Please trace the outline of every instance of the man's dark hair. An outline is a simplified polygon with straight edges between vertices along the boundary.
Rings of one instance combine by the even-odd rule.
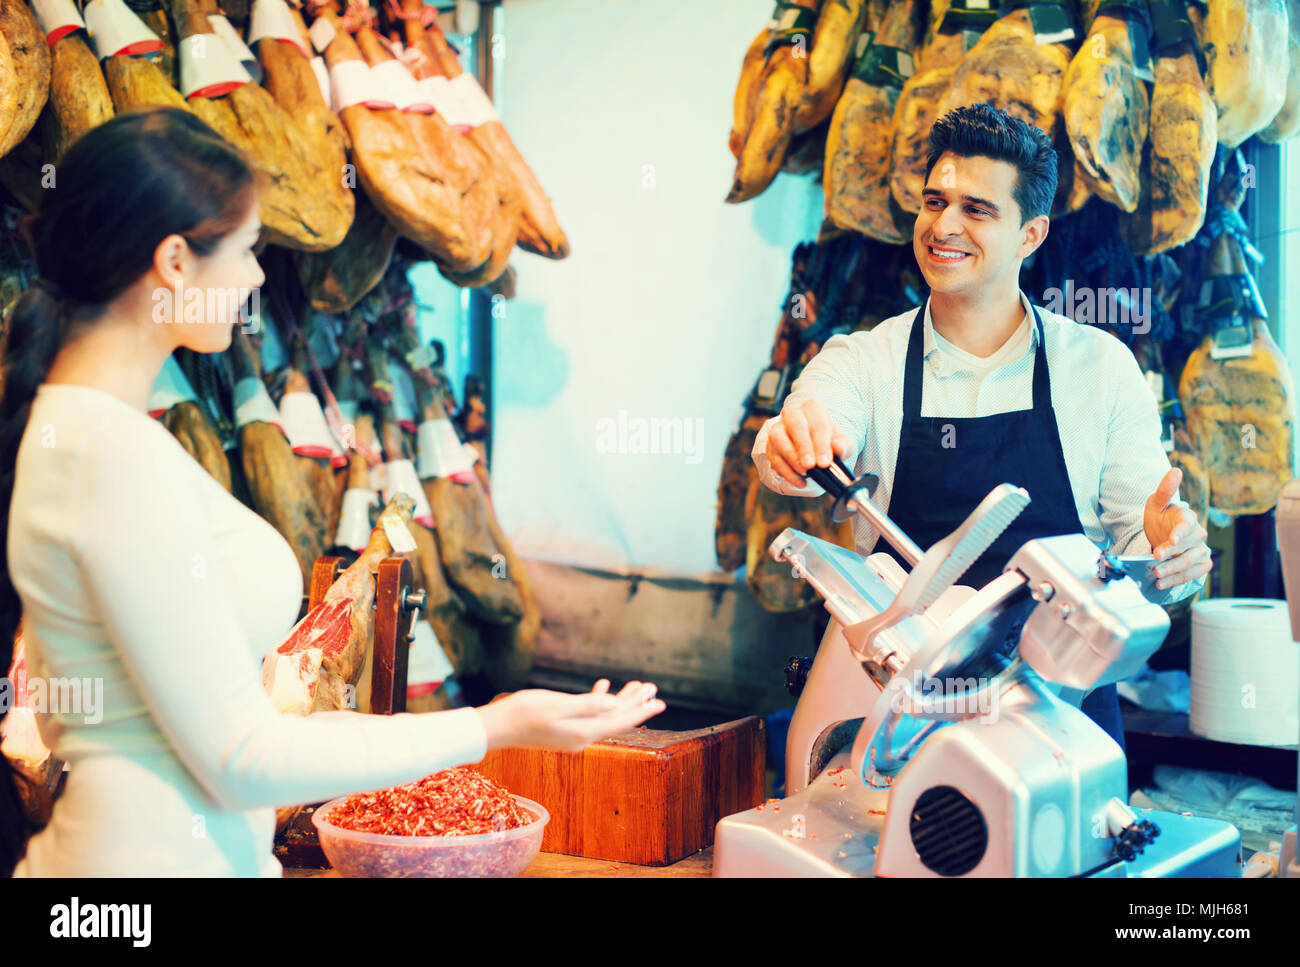
[[[935,120],[929,134],[929,152],[926,170],[926,182],[941,155],[948,151],[963,157],[981,156],[1012,164],[1019,172],[1012,194],[1022,213],[1022,225],[1033,217],[1049,214],[1057,190],[1058,158],[1050,138],[1040,129],[988,103],[980,103],[956,108]]]

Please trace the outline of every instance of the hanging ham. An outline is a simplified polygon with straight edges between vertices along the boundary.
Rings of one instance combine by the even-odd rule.
[[[51,62],[45,36],[30,8],[21,0],[4,0],[0,5],[0,159],[25,138],[36,122],[49,96],[51,73]]]

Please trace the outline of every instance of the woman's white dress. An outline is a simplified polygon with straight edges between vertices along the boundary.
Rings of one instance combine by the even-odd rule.
[[[482,721],[475,710],[380,716],[344,711],[297,717],[278,714],[260,684],[261,657],[286,636],[300,608],[302,579],[294,554],[280,534],[211,479],[161,424],[115,397],[90,387],[45,384],[38,391],[18,454],[7,551],[10,571],[23,605],[29,680],[42,679],[64,695],[64,707],[36,716],[44,741],[71,769],[48,826],[32,838],[15,876],[279,876],[282,868],[272,854],[275,808],[408,782],[439,769],[481,760],[487,747]]]

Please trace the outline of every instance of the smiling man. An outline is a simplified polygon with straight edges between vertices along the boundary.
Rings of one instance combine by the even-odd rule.
[[[1195,593],[1211,566],[1205,531],[1177,494],[1182,472],[1171,468],[1163,447],[1157,404],[1129,348],[1108,333],[1033,306],[1018,286],[1021,264],[1048,236],[1050,208],[1057,188],[1057,155],[1044,132],[985,103],[955,109],[933,124],[922,208],[914,226],[913,249],[931,293],[926,303],[863,332],[834,336],[805,368],[782,408],[759,432],[752,454],[764,485],[783,494],[815,496],[823,491],[804,477],[812,466],[830,466],[833,450],[858,474],[873,473],[881,479],[873,500],[923,549],[952,532],[994,486],[1006,481],[1026,488],[1032,502],[961,580],[978,588],[998,575],[1013,552],[1030,539],[1081,531],[1100,547],[1122,554],[1155,554],[1159,581],[1150,599],[1167,604]],[[1123,734],[1114,684],[1091,692],[1081,707],[1123,747]],[[854,518],[857,552],[893,551],[860,516]]]

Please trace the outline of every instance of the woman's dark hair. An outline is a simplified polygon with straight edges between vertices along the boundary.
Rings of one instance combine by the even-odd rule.
[[[961,157],[981,156],[1012,164],[1019,173],[1012,194],[1022,213],[1022,224],[1037,216],[1049,214],[1057,189],[1059,160],[1050,138],[1040,129],[988,103],[980,103],[956,108],[935,120],[929,134],[929,152],[926,170],[926,181],[941,155],[949,151]]]
[[[37,211],[23,220],[22,229],[34,259],[39,279],[14,302],[0,352],[0,671],[7,674],[13,655],[13,642],[21,617],[21,604],[9,572],[7,548],[16,459],[36,392],[72,330],[92,322],[151,267],[157,245],[167,236],[178,233],[198,255],[212,254],[224,237],[243,223],[256,199],[258,180],[246,159],[193,113],[169,107],[126,112],[89,131],[72,145],[54,169],[52,182],[41,194]],[[27,825],[18,803],[8,763],[0,760],[0,874],[9,875],[25,848]]]

